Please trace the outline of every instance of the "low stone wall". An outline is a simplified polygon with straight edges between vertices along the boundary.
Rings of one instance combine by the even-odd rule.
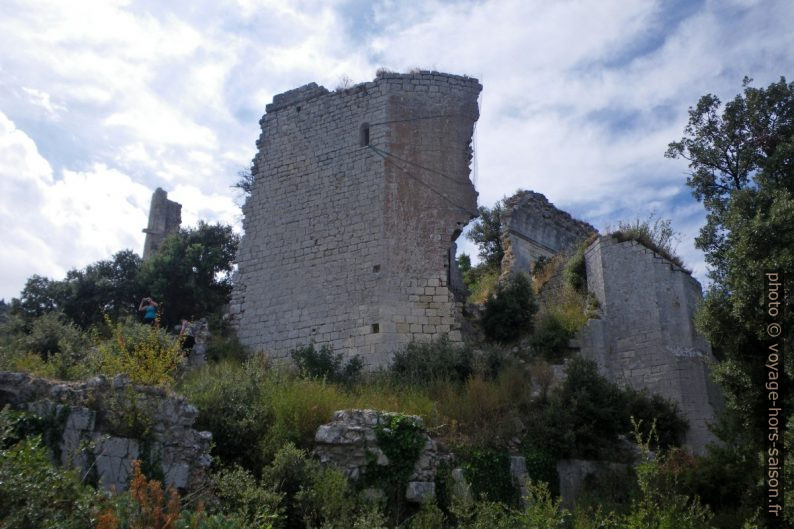
[[[385,467],[391,463],[388,457],[378,445],[377,434],[377,427],[386,427],[397,414],[372,410],[340,410],[335,413],[332,422],[319,427],[315,435],[315,444],[314,453],[323,464],[331,464],[341,469],[349,479],[356,480],[364,476],[370,463]],[[406,487],[406,500],[413,502],[422,502],[425,498],[435,498],[435,481],[436,469],[443,458],[434,440],[424,431],[422,419],[417,416],[405,416],[422,429],[421,434],[424,439],[424,446],[414,466]]]
[[[54,456],[61,465],[78,468],[86,475],[94,476],[97,483],[107,489],[123,490],[127,488],[133,459],[141,459],[151,478],[162,479],[165,484],[187,492],[202,487],[210,462],[211,433],[195,431],[192,427],[199,411],[184,399],[161,388],[133,385],[127,377],[119,376],[109,380],[101,375],[84,382],[70,383],[48,380],[21,373],[0,372],[0,408],[6,405],[41,416],[49,429],[47,438],[58,440],[53,447]]]

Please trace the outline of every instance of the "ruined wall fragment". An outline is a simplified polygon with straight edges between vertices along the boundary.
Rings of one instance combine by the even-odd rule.
[[[590,321],[580,333],[581,353],[597,362],[602,373],[615,382],[650,391],[673,401],[690,424],[685,444],[697,453],[703,453],[707,444],[715,440],[708,428],[722,404],[721,395],[709,376],[709,364],[715,360],[706,338],[696,331],[693,318],[702,296],[700,284],[688,272],[635,241],[620,242],[610,237],[600,237],[585,250],[588,289],[597,297],[603,317]]]
[[[58,440],[54,455],[61,466],[79,468],[84,475],[93,475],[99,485],[108,490],[123,491],[128,487],[133,459],[144,460],[161,471],[165,484],[186,491],[196,491],[206,487],[207,472],[211,463],[210,449],[212,433],[196,431],[192,426],[199,412],[182,397],[156,387],[133,385],[125,375],[109,379],[99,375],[84,382],[60,382],[12,372],[0,372],[0,408],[6,405],[36,414],[57,431],[48,432],[47,438]]]
[[[549,258],[560,253],[570,253],[583,241],[597,230],[589,224],[574,218],[568,213],[558,209],[545,198],[542,194],[530,191],[520,191],[504,201],[505,212],[502,217],[502,239],[505,256],[502,263],[503,273],[521,271],[529,273],[537,260],[542,257]]]
[[[147,259],[155,254],[161,243],[167,236],[178,232],[181,224],[181,211],[182,205],[167,198],[167,192],[158,187],[152,195],[147,228],[142,230],[146,235],[143,253],[143,259]]]
[[[285,357],[291,349],[308,343],[327,344],[346,355],[359,354],[368,366],[384,365],[393,351],[412,340],[429,340],[447,333],[452,341],[460,341],[460,305],[450,289],[450,248],[467,222],[476,215],[476,192],[469,178],[472,131],[478,116],[477,97],[482,87],[475,79],[432,72],[406,74],[380,73],[376,80],[332,93],[314,83],[276,96],[260,122],[262,127],[252,171],[256,183],[244,207],[244,234],[240,247],[231,311],[241,342],[253,352],[264,351],[275,357]]]

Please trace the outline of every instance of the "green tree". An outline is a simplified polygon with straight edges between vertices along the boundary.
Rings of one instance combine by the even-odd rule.
[[[486,265],[499,269],[504,253],[501,238],[502,217],[505,211],[503,200],[496,202],[493,208],[489,208],[482,206],[478,207],[479,217],[473,224],[467,236],[471,240],[477,244],[479,248],[479,256]]]
[[[744,91],[722,108],[720,100],[712,94],[703,96],[689,112],[689,120],[682,139],[669,145],[666,157],[688,159],[691,171],[687,182],[696,198],[703,203],[707,213],[706,223],[696,240],[696,246],[704,251],[712,282],[697,318],[698,327],[708,338],[722,361],[715,371],[725,393],[728,409],[738,417],[747,435],[746,442],[760,443],[765,404],[763,392],[764,372],[764,270],[780,270],[789,279],[784,292],[788,307],[783,315],[784,343],[790,339],[794,320],[791,309],[791,280],[794,276],[794,84],[787,84],[784,77],[765,88],[753,88],[749,78],[744,78]],[[791,378],[791,357],[787,355],[786,375]]]
[[[191,318],[216,312],[227,303],[231,292],[230,275],[239,240],[229,225],[209,224],[200,221],[196,228],[182,230],[164,240],[157,253],[143,264],[139,278],[141,284],[154,299],[161,304],[161,315],[163,323],[170,326],[178,323],[181,318]]]
[[[70,320],[84,329],[101,322],[104,313],[117,320],[122,315],[134,314],[142,291],[138,279],[141,263],[140,257],[130,250],[124,250],[115,254],[110,260],[102,260],[88,266],[82,270],[74,269],[69,271],[64,280],[53,280],[36,275],[29,277],[18,299],[12,299],[12,313],[19,315],[30,325],[34,319],[52,311],[59,310]]]
[[[466,274],[472,268],[471,259],[469,255],[465,253],[461,253],[457,260],[458,268],[462,274]]]
[[[791,286],[794,275],[794,86],[782,78],[765,88],[752,88],[750,79],[744,78],[742,93],[723,106],[715,95],[704,95],[690,112],[682,140],[669,144],[666,157],[688,159],[691,172],[687,182],[696,198],[703,203],[707,213],[706,223],[696,240],[696,246],[704,251],[712,282],[696,319],[697,327],[710,341],[721,362],[713,370],[725,396],[726,409],[715,433],[726,442],[724,447],[713,447],[701,465],[705,478],[700,483],[735,483],[730,487],[709,485],[696,487],[713,506],[732,505],[752,511],[763,501],[757,477],[762,475],[764,417],[767,404],[764,393],[766,349],[764,299],[764,270],[779,270],[787,280],[783,297],[788,308],[782,313],[783,343],[791,344],[793,321],[791,306]],[[792,356],[784,355],[783,384],[790,384],[792,377]],[[792,395],[785,395],[784,410],[792,408]]]

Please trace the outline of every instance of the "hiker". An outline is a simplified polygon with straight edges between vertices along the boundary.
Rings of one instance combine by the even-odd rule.
[[[179,335],[182,340],[182,349],[186,355],[190,355],[195,344],[195,333],[194,324],[186,319],[182,319]]]
[[[139,305],[139,312],[143,312],[143,320],[142,320],[144,324],[153,325],[156,319],[157,315],[157,310],[158,304],[150,297],[144,297],[141,301]]]

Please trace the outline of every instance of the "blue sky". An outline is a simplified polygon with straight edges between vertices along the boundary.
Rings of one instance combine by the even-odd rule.
[[[183,221],[193,225],[199,219],[240,224],[239,195],[230,187],[254,154],[260,116],[274,95],[314,80],[332,90],[346,77],[356,82],[372,80],[379,66],[402,72],[419,67],[478,77],[484,86],[476,140],[476,182],[480,204],[489,205],[520,188],[542,192],[556,205],[601,228],[656,211],[682,233],[678,251],[702,281],[706,268],[692,241],[705,217],[685,186],[686,164],[662,157],[668,143],[681,137],[688,107],[709,91],[726,101],[739,92],[744,74],[763,87],[783,75],[793,78],[794,4],[788,0],[654,1],[394,1],[134,1],[61,2],[0,0],[0,225],[0,298],[17,296],[26,278],[35,273],[60,279],[71,267],[82,267],[128,247],[141,252],[150,194],[158,185],[183,205]]]

